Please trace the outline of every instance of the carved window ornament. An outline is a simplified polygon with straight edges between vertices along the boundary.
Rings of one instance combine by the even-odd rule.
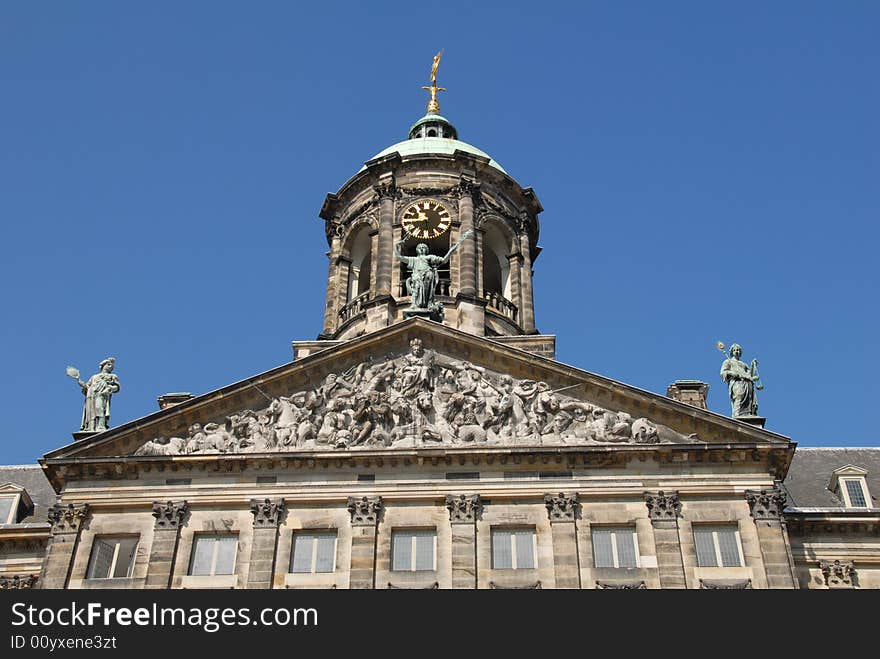
[[[446,500],[446,507],[449,512],[451,523],[475,523],[480,516],[482,512],[483,507],[481,498],[479,494],[475,494],[469,495],[462,494],[458,495],[447,495]]]
[[[188,501],[183,501],[175,502],[170,500],[166,502],[157,501],[153,502],[152,515],[156,518],[155,525],[155,529],[177,529],[183,521],[188,511]]]
[[[641,580],[639,581],[596,581],[596,589],[626,590],[629,589],[648,589],[645,581]]]
[[[857,575],[856,570],[852,561],[841,561],[837,559],[833,561],[820,561],[819,566],[824,578],[825,584],[828,588],[854,588]]]
[[[89,517],[90,507],[87,503],[79,504],[68,503],[66,506],[62,504],[55,504],[48,511],[48,520],[51,525],[53,534],[58,533],[63,533],[78,532],[83,522]]]
[[[383,508],[382,498],[377,496],[372,497],[366,496],[360,497],[349,497],[347,503],[347,508],[351,515],[351,525],[372,526],[377,524],[379,516]]]
[[[578,510],[578,494],[574,493],[567,495],[563,493],[555,494],[544,494],[544,500],[550,522],[571,522],[575,521]]]
[[[14,575],[10,577],[4,576],[0,578],[0,590],[22,590],[35,588],[39,578],[38,575],[33,574],[29,575]]]
[[[756,521],[761,520],[778,520],[782,518],[782,513],[786,506],[787,496],[784,490],[778,484],[771,489],[767,490],[746,490],[745,497],[749,505],[751,514]]]
[[[277,527],[284,508],[284,499],[271,500],[267,498],[262,500],[256,499],[250,501],[250,510],[254,517],[254,528],[267,527]]]
[[[752,589],[752,584],[751,579],[739,580],[720,580],[700,579],[700,589],[715,590],[745,590]]]
[[[681,504],[678,491],[666,494],[663,490],[656,493],[645,493],[645,501],[649,512],[649,516],[652,522],[659,521],[676,521],[681,515],[682,504]]]
[[[834,471],[829,482],[828,487],[841,501],[846,508],[874,508],[873,500],[869,491],[866,478],[868,471],[854,465],[847,465]]]

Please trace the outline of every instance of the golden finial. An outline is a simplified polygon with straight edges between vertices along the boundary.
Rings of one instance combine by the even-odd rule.
[[[439,114],[440,110],[439,104],[437,100],[437,93],[441,91],[446,91],[446,89],[436,85],[436,75],[443,52],[442,48],[433,58],[430,78],[431,86],[423,86],[422,89],[430,91],[431,97],[427,105],[427,113],[432,114]]]

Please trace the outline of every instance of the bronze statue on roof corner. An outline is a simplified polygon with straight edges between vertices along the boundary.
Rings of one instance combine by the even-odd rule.
[[[93,375],[84,383],[80,378],[80,372],[74,367],[68,366],[66,370],[68,376],[76,380],[85,397],[80,431],[85,432],[100,432],[108,429],[110,421],[110,402],[112,394],[117,393],[120,389],[119,377],[113,373],[116,361],[114,357],[108,357],[99,364],[99,372]]]
[[[758,371],[758,359],[753,359],[749,365],[741,360],[742,348],[739,344],[733,343],[729,350],[729,357],[723,361],[720,373],[721,378],[728,386],[732,409],[732,418],[748,418],[757,417],[758,408],[756,391],[763,389]],[[724,343],[718,342],[717,347],[724,353]]]

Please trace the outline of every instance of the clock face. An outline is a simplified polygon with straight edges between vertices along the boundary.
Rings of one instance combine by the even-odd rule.
[[[449,212],[445,206],[438,201],[430,200],[423,200],[412,204],[405,210],[402,216],[402,223],[405,230],[413,237],[419,239],[431,239],[441,236],[449,229],[451,221]]]

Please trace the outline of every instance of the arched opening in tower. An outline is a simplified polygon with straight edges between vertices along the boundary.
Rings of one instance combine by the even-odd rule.
[[[351,257],[348,286],[348,300],[350,301],[370,290],[372,264],[371,245],[371,239],[367,227],[361,229],[355,238],[350,251]]]
[[[423,243],[428,244],[429,254],[442,257],[448,252],[450,245],[450,238],[448,233],[433,239],[415,239],[409,236],[401,249],[402,256],[417,256],[416,248],[418,244]],[[451,284],[451,275],[450,262],[437,266],[438,280],[434,295],[441,296],[450,296]],[[410,274],[405,263],[400,262],[400,287],[399,296],[408,296],[405,283]]]

